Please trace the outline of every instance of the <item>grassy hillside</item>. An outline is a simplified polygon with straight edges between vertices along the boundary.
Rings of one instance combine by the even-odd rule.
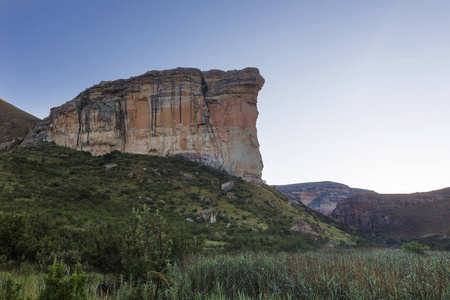
[[[283,250],[294,251],[311,249],[327,242],[353,244],[361,239],[349,231],[345,225],[300,204],[295,208],[287,204],[288,197],[273,188],[251,184],[228,174],[176,156],[170,158],[116,152],[95,158],[90,153],[82,152],[48,143],[43,143],[32,147],[18,148],[11,153],[0,153],[0,222],[4,228],[14,226],[22,229],[7,241],[17,246],[10,248],[10,257],[45,262],[50,261],[55,254],[69,263],[79,261],[100,269],[117,267],[121,264],[113,255],[118,251],[133,208],[138,208],[147,205],[153,211],[158,210],[168,220],[167,224],[173,233],[184,230],[188,233],[206,238],[206,248],[211,249]],[[309,235],[289,232],[292,222],[299,219],[306,220],[321,237],[317,239]],[[212,224],[196,219],[196,212],[213,207],[217,212],[217,222]],[[235,187],[231,190],[239,199],[229,199],[220,185],[231,180],[235,181]],[[108,170],[104,167],[109,164],[117,164],[117,170]],[[200,202],[199,195],[210,198],[211,203]],[[253,227],[260,233],[254,233]],[[194,222],[187,222],[190,217]]]
[[[12,141],[15,138],[25,138],[32,126],[36,125],[39,121],[39,119],[19,109],[0,98],[0,143]]]

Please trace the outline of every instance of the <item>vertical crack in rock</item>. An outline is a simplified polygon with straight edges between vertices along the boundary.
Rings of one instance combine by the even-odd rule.
[[[121,99],[117,102],[118,106],[116,113],[116,122],[115,129],[118,134],[118,146],[120,149],[120,151],[125,151],[127,141],[126,130],[127,108],[126,109],[127,103],[126,99]]]
[[[82,149],[81,133],[82,129],[82,110],[79,109],[77,114],[78,122],[78,127],[77,140],[76,144],[77,148],[77,150],[79,146],[81,151]]]
[[[207,131],[210,135],[213,141],[215,140],[215,136],[213,128],[210,121],[210,111],[208,103],[206,99],[206,98],[208,91],[208,85],[202,73],[201,81],[203,100],[203,104],[204,106],[201,113],[202,118],[202,122],[206,127]]]
[[[159,94],[157,94],[151,96],[151,135],[152,137],[156,137],[157,135],[157,120],[158,116],[159,98]]]
[[[195,93],[195,86],[193,89],[192,83],[192,79],[189,86],[189,90],[191,97],[190,105],[191,109],[190,116],[191,116],[191,120],[190,131],[191,135],[197,134],[198,132],[199,125],[198,116],[199,106]]]
[[[90,102],[90,98],[85,92],[80,95],[80,96],[79,100],[76,106],[77,110],[78,129],[76,147],[78,150],[78,146],[82,152],[83,149],[82,133],[83,129],[83,111],[85,107],[89,106]]]
[[[85,109],[85,113],[84,111],[85,117],[85,130],[87,134],[86,139],[86,144],[89,145],[90,145],[90,116],[91,108],[90,106],[86,106]]]
[[[182,85],[180,82],[179,87],[179,122],[182,127]]]

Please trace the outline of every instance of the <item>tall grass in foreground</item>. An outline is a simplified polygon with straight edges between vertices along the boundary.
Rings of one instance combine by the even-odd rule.
[[[395,250],[370,250],[366,251],[354,250],[335,250],[296,254],[245,254],[233,256],[223,255],[212,257],[197,257],[185,262],[178,272],[174,272],[174,280],[177,284],[178,299],[372,299],[450,299],[450,253],[430,252],[426,257]]]
[[[20,299],[37,299],[38,294],[43,283],[43,274],[25,274],[17,272],[10,272],[0,271],[0,299],[4,299],[3,298],[8,299],[3,290],[7,288],[7,284],[12,285],[10,284],[16,285],[20,287],[19,293]],[[11,280],[9,284],[7,280]]]
[[[450,299],[450,252],[434,252],[428,251],[426,255],[419,255],[397,250],[330,250],[293,254],[246,253],[238,255],[222,255],[196,256],[185,259],[181,265],[172,265],[165,275],[171,287],[165,286],[159,299],[238,299],[242,300],[257,299],[411,299]],[[153,299],[155,285],[150,282],[135,283],[119,280],[118,275],[90,273],[86,288],[89,299]],[[0,272],[0,285],[10,279],[21,286],[20,299],[35,299],[44,286],[43,274],[33,270],[18,269]],[[0,287],[0,300],[2,292]]]
[[[15,269],[8,271],[0,271],[0,300],[17,299],[38,299],[39,293],[45,288],[44,273],[38,272],[36,271],[32,272]],[[94,273],[90,273],[88,278],[88,282],[86,288],[89,299],[111,299],[109,294],[116,289],[116,278],[111,275],[106,275]],[[10,298],[5,291],[7,289],[15,286],[19,286],[18,298]]]

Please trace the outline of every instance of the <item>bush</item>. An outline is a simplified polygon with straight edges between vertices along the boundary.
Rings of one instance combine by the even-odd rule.
[[[205,245],[205,236],[206,235],[202,234],[195,236],[187,232],[186,228],[179,226],[172,228],[169,234],[169,236],[172,241],[171,254],[171,258],[175,260],[182,261],[184,257],[188,255],[200,253],[203,249]]]
[[[81,264],[77,263],[75,273],[71,275],[67,274],[66,270],[67,268],[63,261],[57,261],[55,258],[53,265],[49,269],[48,274],[44,277],[45,286],[44,290],[39,294],[38,299],[41,300],[57,300],[61,299],[70,300],[78,300],[87,299],[86,285],[87,283],[87,277],[82,268]]]
[[[424,245],[421,244],[416,241],[415,241],[408,243],[404,244],[404,251],[409,252],[420,254],[422,255],[425,254],[425,251],[430,249],[428,246]]]

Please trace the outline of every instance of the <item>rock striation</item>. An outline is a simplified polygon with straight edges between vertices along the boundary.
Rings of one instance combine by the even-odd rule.
[[[335,209],[338,202],[351,196],[358,193],[375,193],[374,191],[356,188],[352,188],[344,184],[327,181],[322,182],[315,182],[273,186],[273,187],[286,194],[300,201],[304,204],[324,214],[329,215]]]
[[[264,83],[264,79],[256,68],[249,68],[227,72],[218,70],[202,71],[192,68],[178,68],[164,71],[150,71],[140,76],[113,81],[101,82],[79,94],[76,98],[58,107],[51,109],[50,115],[34,128],[22,145],[28,145],[43,141],[53,141],[57,144],[101,155],[116,150],[125,152],[165,156],[178,154],[228,172],[252,182],[261,183],[261,174],[263,166],[257,137],[256,122],[258,114],[257,105],[257,96]]]

